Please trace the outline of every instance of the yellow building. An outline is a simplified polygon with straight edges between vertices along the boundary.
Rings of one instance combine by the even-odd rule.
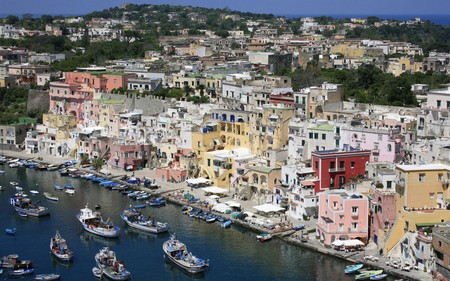
[[[405,57],[401,57],[403,58],[394,58],[389,60],[389,62],[387,72],[391,73],[395,76],[399,76],[404,73],[407,72],[412,73],[423,70],[422,69],[423,65],[421,62],[415,62],[415,60],[411,58]]]
[[[245,148],[235,148],[237,149],[225,150],[218,150],[204,153],[204,159],[200,175],[208,178],[213,181],[213,185],[224,188],[230,188],[234,170],[236,160],[249,159],[253,157],[251,154],[249,149]]]
[[[450,166],[441,164],[429,164],[427,165],[398,165],[396,168],[396,192],[395,196],[396,204],[397,219],[385,240],[385,253],[388,253],[400,240],[406,232],[413,232],[418,230],[418,228],[440,224],[450,221],[450,210],[447,210],[448,200],[450,197],[449,185],[450,181]]]
[[[77,120],[76,116],[70,115],[65,115],[47,114],[43,114],[43,125],[50,128],[64,128],[69,129],[76,128],[77,124]]]
[[[331,53],[335,54],[338,53],[342,54],[345,58],[362,58],[365,54],[365,50],[356,45],[338,44],[339,45],[332,46],[331,49]]]

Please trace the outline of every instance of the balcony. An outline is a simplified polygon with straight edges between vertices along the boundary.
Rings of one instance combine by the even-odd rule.
[[[343,167],[340,167],[336,168],[330,168],[329,171],[331,173],[341,172],[345,172],[345,168]]]
[[[357,211],[352,211],[351,214],[352,217],[357,217],[359,214],[359,212]]]
[[[398,177],[395,179],[395,183],[400,186],[405,186],[405,179],[400,177]]]
[[[379,154],[379,152],[380,152],[378,148],[374,148],[373,150],[372,148],[372,153],[375,154]]]

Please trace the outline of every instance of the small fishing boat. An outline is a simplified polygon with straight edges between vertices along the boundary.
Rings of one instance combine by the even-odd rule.
[[[35,195],[38,194],[39,194],[39,192],[35,190],[30,190],[30,193]]]
[[[165,199],[162,197],[157,197],[149,201],[147,201],[150,206],[162,206],[166,204]]]
[[[34,269],[31,268],[27,269],[21,268],[23,269],[14,270],[9,272],[9,275],[12,276],[18,276],[29,275],[34,273]]]
[[[132,207],[131,207],[124,210],[120,215],[123,220],[131,227],[148,232],[155,233],[160,233],[168,231],[169,227],[167,223],[163,223],[156,221],[156,219],[151,217],[147,217],[143,216],[141,212]]]
[[[64,184],[64,188],[67,189],[74,189],[74,185],[72,184]]]
[[[219,216],[217,216],[216,220],[221,223],[225,222],[225,219],[223,217]]]
[[[217,216],[213,214],[209,214],[205,217],[205,221],[209,223],[211,223],[215,221],[217,217]]]
[[[44,192],[44,195],[46,199],[53,201],[58,201],[59,199],[58,197],[54,196],[51,194],[47,192]]]
[[[0,174],[5,174],[5,171],[4,170],[0,170]]]
[[[354,273],[361,269],[363,266],[363,264],[353,264],[355,265],[350,265],[346,266],[345,271],[344,269],[345,274],[349,274]]]
[[[54,186],[55,190],[64,190],[64,188],[59,185],[55,184]]]
[[[47,170],[50,171],[54,171],[59,169],[59,165],[51,164],[47,166]]]
[[[264,234],[260,234],[256,236],[256,239],[260,242],[264,242],[269,240],[273,237],[272,236],[271,234],[263,233]]]
[[[131,273],[126,269],[124,264],[122,260],[117,260],[116,257],[115,252],[111,250],[107,247],[105,247],[98,252],[95,256],[95,260],[99,269],[101,269],[103,274],[109,278],[113,280],[129,280],[131,277]]]
[[[370,278],[371,277],[382,274],[383,272],[383,270],[369,270],[355,276],[355,280],[369,280]]]
[[[51,273],[53,274],[40,274],[35,276],[34,280],[41,280],[45,281],[58,280],[60,279],[60,275],[59,274],[55,274]]]
[[[209,262],[202,259],[196,257],[191,254],[193,253],[188,252],[186,245],[178,240],[172,235],[169,240],[163,243],[163,250],[165,253],[167,258],[177,266],[183,269],[192,274],[204,272],[207,267],[209,267]]]
[[[93,275],[97,278],[101,278],[103,273],[103,272],[100,268],[96,267],[93,267],[92,270]]]
[[[71,261],[73,257],[73,253],[68,247],[65,239],[60,235],[59,231],[57,231],[54,237],[51,238],[50,243],[50,248],[51,252],[55,257],[61,261],[66,262],[67,262]]]
[[[142,209],[146,207],[146,204],[144,203],[142,204],[135,204],[132,206],[136,209]]]
[[[221,225],[222,228],[226,228],[231,226],[232,222],[233,221],[229,220],[225,222]]]
[[[371,276],[370,279],[371,280],[383,280],[387,278],[388,274],[378,274],[380,275]]]
[[[14,186],[18,185],[18,183],[16,182],[10,182],[10,184]]]
[[[75,190],[71,189],[66,189],[65,192],[66,193],[70,195],[73,195],[77,192]]]
[[[27,268],[31,268],[32,266],[32,262],[28,260],[24,260],[24,261],[19,260],[19,256],[16,254],[11,254],[7,256],[5,256],[0,258],[0,268],[16,269]]]
[[[4,191],[6,189],[2,186],[0,186],[0,191]]]
[[[5,230],[7,234],[11,235],[15,235],[16,231],[16,228],[6,228]]]
[[[23,188],[19,186],[15,186],[15,189],[18,191],[23,191]]]
[[[16,162],[17,163],[13,163],[9,164],[10,169],[11,168],[15,168],[21,166],[20,164]]]
[[[101,214],[97,212],[93,212],[86,204],[86,208],[80,210],[80,214],[77,215],[77,217],[80,222],[85,230],[89,232],[100,236],[107,237],[118,237],[120,232],[120,228],[118,226],[114,226],[109,220],[105,222],[102,218]]]
[[[45,207],[41,206],[37,204],[39,202],[31,202],[30,197],[29,199],[27,195],[21,193],[17,193],[19,194],[16,194],[10,198],[10,204],[13,205],[16,211],[18,212],[22,211],[26,213],[29,216],[41,217],[39,216],[49,215],[49,209]]]

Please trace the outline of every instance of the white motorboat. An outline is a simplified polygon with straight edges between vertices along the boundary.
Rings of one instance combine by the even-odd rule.
[[[171,236],[169,240],[163,243],[163,249],[166,254],[166,257],[176,265],[190,273],[201,273],[209,266],[209,262],[202,259],[196,257],[191,254],[193,253],[188,252],[186,246],[178,240],[176,240],[174,236]]]
[[[107,237],[118,237],[120,232],[120,228],[112,224],[109,220],[105,222],[102,218],[101,214],[98,212],[94,212],[86,206],[85,208],[81,209],[77,217],[80,222],[85,230],[89,232],[100,236]]]
[[[51,238],[50,243],[50,248],[51,252],[55,257],[64,262],[68,262],[72,260],[73,256],[73,252],[68,248],[66,241],[60,234],[58,230],[53,238]]]
[[[169,228],[168,224],[166,223],[157,222],[156,219],[148,217],[144,217],[141,212],[135,208],[131,207],[124,210],[120,215],[123,220],[131,227],[148,232],[154,233],[158,233],[167,232]]]

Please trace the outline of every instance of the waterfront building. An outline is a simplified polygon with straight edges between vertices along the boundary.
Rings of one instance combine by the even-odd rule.
[[[350,181],[353,178],[365,175],[365,166],[369,159],[371,154],[371,150],[362,150],[353,148],[349,146],[345,146],[343,150],[336,149],[334,150],[325,150],[312,152],[311,164],[320,182],[320,183],[315,192],[318,193],[327,189],[339,188]]]
[[[432,239],[433,251],[435,258],[435,270],[446,278],[447,280],[450,279],[450,227],[433,227],[432,232]]]
[[[408,233],[413,233],[424,227],[443,224],[447,221],[450,221],[450,210],[447,210],[447,201],[450,197],[449,189],[450,175],[450,166],[439,164],[429,164],[425,165],[397,165],[395,170],[396,176],[396,192],[395,196],[397,217],[395,222],[388,234],[384,240],[385,246],[384,251],[387,255],[398,246],[403,239],[404,235]]]
[[[345,190],[327,190],[318,194],[319,198],[318,220],[316,233],[316,237],[326,246],[330,247],[335,240],[341,240],[356,239],[360,240],[364,243],[367,243],[369,231],[368,228],[368,198],[362,195],[349,193]]]
[[[6,125],[0,125],[0,144],[6,144],[14,146],[18,145],[22,146],[25,140],[27,131],[32,128],[36,125],[37,120],[33,118],[29,118],[21,117],[18,122]]]

